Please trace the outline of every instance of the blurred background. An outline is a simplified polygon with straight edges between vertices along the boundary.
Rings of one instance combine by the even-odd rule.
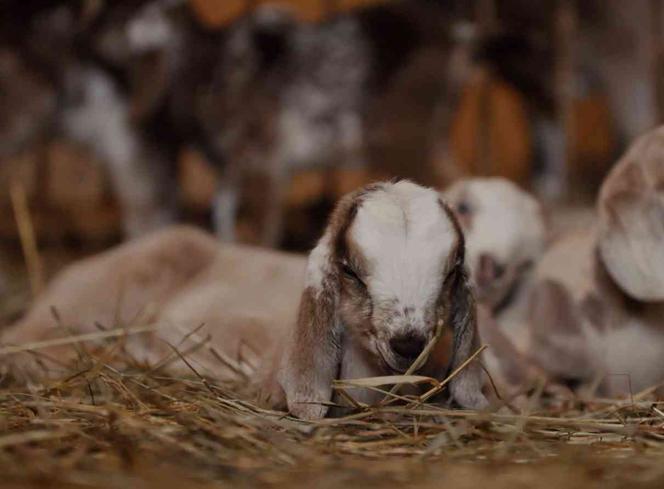
[[[0,277],[4,300],[16,296],[6,291],[38,291],[48,275],[68,261],[170,223],[188,221],[217,232],[222,239],[302,251],[313,246],[331,206],[342,194],[377,178],[406,177],[439,189],[464,176],[502,175],[532,191],[553,208],[591,205],[597,186],[629,140],[661,121],[664,108],[662,19],[664,2],[657,0],[286,0],[275,2],[256,0],[88,0],[66,1],[1,0],[0,35]]]

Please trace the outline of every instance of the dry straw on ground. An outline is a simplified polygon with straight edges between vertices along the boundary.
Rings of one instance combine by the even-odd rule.
[[[93,351],[78,343],[79,360],[57,374],[50,372],[50,380],[37,383],[20,379],[8,369],[11,350],[0,351],[0,365],[5,365],[0,385],[0,482],[2,487],[198,488],[227,487],[381,487],[398,484],[407,487],[633,487],[664,487],[664,403],[656,403],[646,391],[623,401],[560,399],[543,400],[540,389],[535,389],[530,408],[486,413],[451,410],[406,397],[404,403],[387,402],[377,408],[362,408],[347,417],[312,423],[299,421],[282,413],[261,409],[251,401],[248,378],[223,384],[198,376],[193,368],[190,377],[176,378],[157,369],[137,364],[122,350],[122,337],[104,330],[104,346]],[[365,380],[360,383],[374,389],[381,382]],[[335,387],[344,390],[354,386],[343,382]],[[410,381],[430,381],[413,376]]]

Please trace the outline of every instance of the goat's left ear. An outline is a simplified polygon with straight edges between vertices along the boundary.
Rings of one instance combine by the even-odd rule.
[[[319,419],[324,417],[329,409],[326,403],[330,402],[332,397],[332,383],[338,374],[341,357],[341,335],[340,326],[336,313],[338,298],[338,278],[335,273],[329,270],[330,263],[327,258],[328,247],[325,237],[312,252],[309,258],[306,276],[306,285],[302,294],[295,329],[284,350],[284,355],[279,366],[278,381],[285,394],[288,409],[294,415],[303,419]]]
[[[457,253],[456,261],[448,275],[444,287],[448,291],[446,323],[453,329],[453,348],[450,373],[461,366],[479,347],[479,336],[477,330],[477,313],[475,300],[465,267],[463,238],[461,239]],[[482,372],[478,361],[473,361],[462,369],[450,382],[451,398],[463,408],[472,409],[482,409],[488,407],[488,402],[482,391]]]

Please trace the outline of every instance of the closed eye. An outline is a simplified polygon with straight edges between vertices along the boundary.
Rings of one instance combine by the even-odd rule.
[[[346,262],[341,263],[341,268],[344,275],[348,278],[354,281],[366,289],[366,283],[361,279],[356,271]]]

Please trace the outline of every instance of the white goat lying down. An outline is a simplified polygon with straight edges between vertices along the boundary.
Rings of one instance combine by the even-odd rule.
[[[174,345],[201,322],[214,326],[212,348],[202,348],[193,354],[193,360],[213,372],[222,370],[218,357],[234,363],[243,346],[247,346],[249,364],[269,366],[269,390],[274,402],[286,401],[291,412],[306,419],[324,416],[328,408],[320,403],[332,400],[331,383],[338,376],[344,378],[404,373],[434,335],[437,324],[442,323],[453,335],[451,352],[435,350],[421,372],[439,378],[466,360],[478,346],[475,331],[475,306],[464,268],[464,239],[455,217],[435,192],[406,181],[371,185],[342,199],[335,210],[323,238],[309,256],[305,273],[303,259],[286,254],[243,247],[220,246],[205,234],[181,228],[160,233],[74,265],[60,275],[23,320],[12,327],[2,338],[4,344],[18,344],[45,338],[62,328],[47,328],[55,323],[51,306],[55,306],[60,323],[76,331],[90,331],[98,321],[101,325],[158,322],[158,334],[132,336],[126,347],[154,362],[170,352],[163,339]],[[450,384],[451,398],[462,407],[484,408],[479,366],[471,362]],[[305,287],[296,316],[303,275]],[[49,355],[61,359],[60,353],[50,349]]]
[[[305,261],[301,256],[246,246],[221,245],[212,235],[190,227],[177,226],[149,235],[69,266],[52,281],[24,318],[0,334],[2,344],[20,344],[57,338],[71,334],[99,332],[99,328],[133,328],[154,325],[159,333],[127,336],[126,347],[137,359],[154,363],[173,352],[165,341],[185,350],[202,341],[202,334],[191,334],[188,342],[181,343],[182,339],[203,323],[205,333],[212,333],[210,345],[215,351],[203,347],[187,358],[207,375],[229,378],[256,365],[256,355],[267,358],[285,329],[294,322],[304,275]],[[13,361],[31,374],[41,374],[41,362],[53,370],[59,367],[53,360],[64,361],[76,356],[76,351],[69,345],[12,356]],[[228,360],[231,368],[223,368],[217,356]],[[186,369],[184,364],[175,361],[173,368]]]
[[[659,385],[659,394],[663,394],[664,372],[664,127],[660,127],[638,139],[611,171],[601,188],[597,205],[598,223],[595,229],[567,236],[555,244],[544,257],[536,272],[538,283],[532,306],[532,353],[540,365],[551,375],[567,382],[597,391],[600,395],[617,396]]]
[[[479,304],[478,324],[481,341],[489,346],[484,355],[484,362],[501,392],[517,391],[531,383],[539,372],[528,358],[529,340],[528,307],[533,284],[534,269],[544,252],[547,244],[547,233],[543,210],[540,204],[534,197],[511,182],[502,178],[474,178],[457,182],[444,192],[445,199],[456,214],[466,238],[467,250],[467,261],[477,300]]]

